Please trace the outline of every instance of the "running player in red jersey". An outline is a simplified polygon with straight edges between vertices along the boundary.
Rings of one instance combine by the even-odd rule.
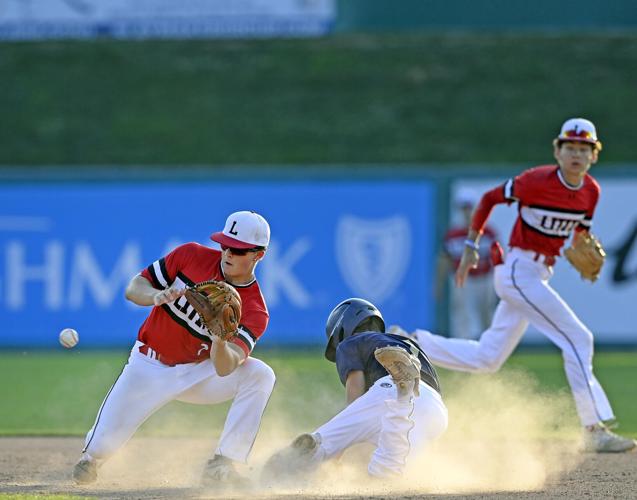
[[[518,216],[509,241],[510,250],[503,264],[496,266],[494,274],[495,289],[500,299],[491,324],[478,341],[446,338],[423,330],[416,330],[417,340],[434,364],[451,369],[473,372],[495,372],[500,368],[518,344],[530,322],[562,350],[566,374],[584,430],[585,450],[599,452],[624,452],[636,447],[635,441],[620,436],[610,431],[604,422],[615,418],[604,390],[592,372],[593,335],[549,284],[555,261],[568,238],[589,230],[600,193],[600,186],[587,172],[596,161],[602,146],[593,123],[580,117],[566,120],[554,142],[554,155],[558,165],[545,165],[529,169],[484,194],[474,215],[461,262],[456,274],[456,284],[463,287],[469,270],[478,264],[477,246],[483,229],[493,207],[498,204],[518,203]]]
[[[270,237],[270,227],[263,217],[253,212],[241,211],[228,216],[223,232],[212,233],[211,239],[221,244],[221,252],[192,242],[180,246],[133,277],[126,290],[127,299],[140,306],[154,306],[141,327],[127,364],[105,398],[92,428],[87,435],[84,450],[72,473],[77,483],[86,484],[96,480],[98,467],[128,441],[143,422],[166,403],[175,400],[196,404],[216,404],[233,399],[215,454],[204,469],[203,485],[241,485],[245,481],[234,468],[233,461],[246,462],[256,436],[264,410],[274,386],[275,377],[271,367],[249,355],[267,327],[269,315],[254,272],[257,264],[265,255]],[[210,279],[225,280],[236,288],[242,298],[242,312],[237,336],[226,342],[210,334],[184,296],[186,286]]]

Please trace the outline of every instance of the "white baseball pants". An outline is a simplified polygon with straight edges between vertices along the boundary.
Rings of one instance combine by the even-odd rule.
[[[592,365],[593,349],[593,335],[558,294],[550,286],[548,282],[553,273],[552,269],[533,259],[534,252],[514,248],[508,254],[504,264],[496,266],[494,275],[495,289],[501,300],[496,309],[491,325],[478,340],[451,339],[436,335],[424,330],[416,330],[418,342],[433,363],[449,369],[473,372],[494,372],[498,370],[517,346],[529,323],[533,325],[561,349],[567,378],[571,388],[582,425],[591,425],[614,417],[606,395],[593,373]]]
[[[216,452],[237,462],[246,462],[260,425],[261,418],[275,383],[275,375],[271,368],[262,361],[250,357],[231,374],[224,377],[218,376],[211,360],[195,363],[183,364],[170,367],[139,352],[139,340],[133,348],[127,363],[102,404],[93,427],[87,434],[84,452],[99,460],[107,459],[129,440],[142,423],[155,412],[170,401],[175,400],[196,404],[216,404],[233,399]]]
[[[429,444],[446,430],[448,422],[447,410],[439,394],[421,381],[420,386],[420,395],[405,401],[398,401],[396,388],[390,376],[385,376],[377,381],[367,392],[354,401],[338,414],[313,433],[319,435],[320,446],[314,457],[317,462],[333,458],[354,444],[367,442],[377,446],[368,465],[368,474],[378,477],[389,477],[398,476],[402,474],[410,457],[423,452]]]

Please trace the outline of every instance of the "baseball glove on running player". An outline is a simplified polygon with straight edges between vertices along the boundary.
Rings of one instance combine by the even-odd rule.
[[[600,272],[605,260],[606,254],[599,240],[593,235],[587,232],[583,232],[576,235],[570,247],[563,252],[569,262],[580,274],[582,278],[594,282],[598,279]]]
[[[223,340],[229,340],[236,336],[241,315],[242,302],[239,294],[234,287],[223,281],[210,280],[196,284],[185,292],[185,297],[197,312],[204,325],[211,334]]]

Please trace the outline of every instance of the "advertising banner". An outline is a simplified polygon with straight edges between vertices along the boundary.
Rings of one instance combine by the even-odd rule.
[[[598,282],[593,284],[583,280],[564,258],[560,258],[554,268],[554,275],[549,282],[594,334],[597,343],[618,343],[637,344],[637,330],[634,323],[629,320],[637,303],[637,204],[635,200],[637,192],[637,178],[612,178],[596,177],[602,188],[601,195],[593,221],[592,232],[600,238],[607,252],[607,259]],[[517,206],[497,205],[489,218],[489,224],[498,232],[501,242],[505,248],[517,214]],[[457,182],[453,186],[451,199],[461,190],[471,189],[479,197],[486,191],[504,182],[506,177]],[[530,327],[527,340],[541,340],[542,336]]]
[[[266,256],[256,270],[272,319],[262,342],[282,346],[324,343],[324,323],[333,306],[352,295],[369,299],[381,309],[388,323],[402,323],[406,328],[432,327],[434,306],[428,300],[434,260],[435,188],[429,181],[384,181],[290,181],[245,183],[237,181],[100,183],[96,182],[9,184],[0,187],[0,347],[56,346],[58,332],[67,326],[78,330],[82,346],[121,346],[131,344],[150,308],[134,305],[124,298],[124,288],[134,275],[181,243],[192,241],[218,248],[208,235],[223,228],[227,215],[238,210],[253,210],[265,216],[271,225],[272,239]]]
[[[300,1],[296,0],[235,0],[231,1],[211,0],[59,0],[6,0],[0,3],[0,39],[89,38],[104,36],[118,38],[161,38],[230,37],[234,38],[304,36],[320,36],[331,30],[336,16],[335,0]]]

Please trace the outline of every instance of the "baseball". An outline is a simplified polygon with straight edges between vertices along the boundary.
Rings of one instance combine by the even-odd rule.
[[[79,340],[79,336],[76,330],[69,328],[65,328],[60,332],[59,337],[59,341],[62,346],[69,349],[73,347],[77,344]]]

